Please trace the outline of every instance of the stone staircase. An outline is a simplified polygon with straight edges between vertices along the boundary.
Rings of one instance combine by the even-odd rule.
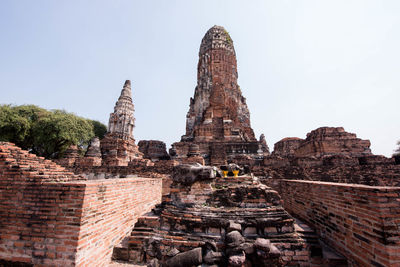
[[[117,262],[123,262],[131,264],[144,264],[156,259],[169,259],[178,254],[211,244],[215,244],[216,251],[225,251],[226,245],[223,238],[226,234],[227,229],[225,222],[233,221],[239,224],[241,232],[246,242],[252,244],[259,237],[266,238],[281,251],[282,259],[291,266],[298,264],[302,266],[347,266],[346,259],[336,253],[320,242],[316,233],[304,223],[291,217],[280,204],[281,200],[277,192],[266,186],[259,183],[257,179],[251,176],[242,176],[238,177],[219,177],[211,181],[203,181],[199,184],[190,186],[181,186],[174,184],[171,188],[171,194],[163,197],[163,202],[150,212],[139,218],[130,235],[119,245],[114,248],[112,259]]]
[[[310,267],[324,266],[325,267],[343,267],[348,266],[346,258],[342,256],[336,252],[331,248],[321,241],[319,237],[313,229],[299,219],[295,219],[295,229],[298,234],[309,244],[311,253],[310,260]]]
[[[259,237],[268,238],[275,246],[282,250],[283,255],[292,254],[287,256],[288,261],[293,261],[292,256],[296,252],[301,252],[304,257],[308,257],[307,246],[294,230],[294,220],[282,207],[279,195],[275,191],[260,183],[250,175],[237,177],[217,178],[213,180],[205,180],[191,186],[172,185],[170,196],[164,196],[164,201],[153,212],[140,217],[130,235],[118,246],[114,248],[113,259],[137,264],[150,261],[156,258],[168,259],[180,253],[204,246],[207,242],[216,244],[216,250],[225,250],[224,236],[227,230],[227,223],[231,221],[238,222],[245,241],[251,244]],[[298,259],[302,262],[307,262],[307,259]]]
[[[156,229],[160,224],[160,217],[151,212],[139,218],[130,236],[129,236],[118,246],[114,248],[112,265],[113,267],[122,266],[147,266],[142,264],[144,255],[142,249],[146,241],[160,231]],[[328,267],[343,267],[348,266],[346,258],[337,253],[332,249],[320,240],[315,231],[302,221],[295,219],[294,227],[299,236],[310,246],[311,254],[309,267],[317,267],[321,266]],[[171,244],[175,242],[176,246],[180,241],[182,244],[182,239],[170,236],[170,238],[165,240],[165,242]],[[196,241],[197,243],[190,245],[196,245],[203,237],[198,236]],[[212,238],[214,234],[208,234],[207,239]]]
[[[130,235],[125,238],[118,246],[114,247],[112,258],[112,260],[135,263],[142,262],[144,257],[142,249],[144,246],[144,242],[159,232],[158,229],[160,225],[160,217],[156,215],[152,212],[150,212],[138,218],[138,220],[135,226]]]

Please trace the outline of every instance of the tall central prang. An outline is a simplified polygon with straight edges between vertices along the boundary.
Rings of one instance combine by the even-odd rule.
[[[190,100],[190,107],[187,114],[186,129],[186,134],[182,136],[181,142],[173,144],[172,152],[176,158],[185,158],[191,145],[199,148],[199,153],[206,159],[206,163],[217,164],[223,164],[232,157],[238,154],[254,155],[269,152],[263,151],[256,138],[250,124],[250,115],[245,99],[237,82],[238,77],[236,57],[232,39],[227,31],[222,26],[213,26],[205,35],[202,40],[199,53],[197,84],[194,95]]]

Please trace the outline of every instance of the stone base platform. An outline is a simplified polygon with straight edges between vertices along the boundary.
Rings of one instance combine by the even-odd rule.
[[[173,177],[174,182],[171,187],[171,193],[163,198],[163,202],[149,213],[139,218],[130,236],[125,239],[124,243],[114,249],[113,259],[122,260],[133,263],[145,263],[156,262],[170,266],[181,266],[172,264],[178,260],[190,258],[189,263],[224,266],[279,266],[293,265],[304,266],[309,266],[311,253],[310,245],[304,237],[295,230],[295,221],[282,207],[280,197],[277,192],[262,184],[254,177],[247,175],[234,178],[208,177],[198,174],[190,185],[178,174]],[[206,169],[213,167],[202,167]]]

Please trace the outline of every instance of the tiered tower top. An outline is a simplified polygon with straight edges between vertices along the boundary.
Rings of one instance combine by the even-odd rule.
[[[132,95],[131,84],[130,80],[126,80],[122,90],[119,98],[114,107],[114,112],[110,114],[109,122],[108,127],[108,133],[117,134],[120,138],[125,139],[133,138],[133,129],[135,125],[134,110],[134,106],[132,100]]]
[[[200,57],[204,54],[211,49],[223,48],[229,51],[234,54],[235,54],[234,45],[233,47],[233,42],[228,32],[221,26],[219,26],[215,25],[207,31],[207,32],[203,38],[201,44],[199,54]]]

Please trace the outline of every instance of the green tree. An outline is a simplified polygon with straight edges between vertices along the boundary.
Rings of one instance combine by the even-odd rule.
[[[24,149],[30,149],[33,141],[32,136],[32,127],[37,121],[41,116],[45,116],[49,114],[49,112],[39,107],[32,105],[10,106],[12,105],[0,105],[0,141],[7,141],[12,142]]]
[[[94,131],[94,135],[98,137],[100,139],[104,138],[105,133],[107,132],[107,127],[105,125],[98,121],[94,120],[90,120],[91,124],[93,125]]]
[[[91,124],[89,120],[79,117],[74,114],[59,110],[55,110],[47,116],[41,117],[34,125],[32,130],[33,136],[33,151],[48,158],[54,158],[59,156],[71,145],[77,145],[82,148],[87,145],[90,139],[94,137],[93,125]]]
[[[48,111],[39,107],[32,105],[15,106],[7,105],[0,105],[0,141],[8,141],[13,143],[38,155],[48,158],[55,158],[61,156],[66,149],[71,145],[76,145],[83,150],[85,150],[90,140],[95,136],[103,137],[106,131],[106,126],[97,121],[86,119],[65,111],[59,110]]]
[[[16,144],[21,146],[22,143],[29,133],[30,127],[31,126],[29,120],[15,112],[12,106],[8,105],[2,105],[0,108],[0,141],[8,141]]]
[[[14,113],[18,114],[18,116],[22,117],[28,121],[29,125],[29,130],[23,141],[19,142],[18,144],[21,148],[26,149],[32,149],[32,145],[34,140],[34,137],[32,131],[33,127],[37,122],[39,119],[50,115],[50,112],[44,109],[34,105],[22,105],[20,106],[15,106],[13,107]]]

